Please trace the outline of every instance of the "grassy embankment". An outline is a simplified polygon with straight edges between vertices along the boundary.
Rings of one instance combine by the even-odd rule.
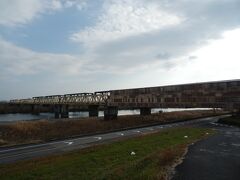
[[[224,113],[220,111],[216,113],[212,111],[208,111],[193,111],[173,112],[158,114],[153,114],[149,116],[141,116],[137,115],[125,116],[119,116],[118,119],[110,121],[104,121],[103,118],[82,118],[72,120],[68,119],[58,120],[43,120],[27,122],[28,121],[22,121],[11,124],[6,124],[0,125],[0,146],[6,146],[19,144],[32,143],[38,143],[56,139],[61,139],[71,137],[78,135],[83,135],[91,133],[96,133],[105,132],[117,129],[133,127],[144,125],[154,124],[159,123],[169,122],[177,120],[197,118],[199,117],[206,116],[214,115]]]
[[[229,117],[228,117],[220,119],[219,120],[218,122],[223,124],[232,125],[240,127],[240,116],[231,116]]]
[[[20,162],[16,164],[4,165],[0,165],[0,179],[75,179],[152,179],[166,179],[171,169],[179,160],[183,156],[187,146],[188,145],[214,133],[214,130],[199,128],[177,128],[175,129],[166,130],[159,133],[155,133],[120,141],[110,144],[101,145],[72,152],[67,154],[48,157],[35,160]],[[136,153],[135,155],[131,155],[132,151]]]

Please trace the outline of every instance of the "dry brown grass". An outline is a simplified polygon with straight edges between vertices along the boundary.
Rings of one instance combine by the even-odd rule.
[[[174,167],[177,161],[179,161],[180,158],[182,158],[187,148],[187,144],[182,144],[173,148],[169,148],[164,150],[160,153],[158,154],[157,159],[157,166],[159,169],[159,173],[156,173],[156,179],[163,179],[165,180],[170,178]]]
[[[184,111],[182,112],[172,112],[159,114],[155,114],[148,116],[130,115],[132,116],[119,116],[118,119],[110,121],[104,121],[103,118],[84,118],[74,119],[48,120],[31,121],[29,122],[25,121],[21,121],[11,124],[0,125],[0,146],[8,144],[8,145],[25,143],[34,142],[43,142],[51,140],[64,138],[92,133],[96,133],[109,131],[117,129],[132,127],[156,123],[165,122],[170,122],[175,120],[188,119],[211,115],[215,113],[212,111]],[[217,112],[220,114],[221,112]]]

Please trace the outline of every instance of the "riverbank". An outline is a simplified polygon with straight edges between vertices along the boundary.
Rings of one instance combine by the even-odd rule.
[[[68,179],[167,179],[170,174],[171,176],[171,171],[174,166],[183,155],[188,145],[193,143],[214,133],[212,130],[203,128],[175,128],[156,133],[153,133],[123,140],[114,143],[96,146],[60,155],[51,156],[34,160],[21,162],[9,165],[0,165],[0,175],[1,179],[63,179],[61,178]]]
[[[205,117],[207,116],[220,115],[227,112],[219,111],[215,112],[211,110],[203,110],[201,111],[188,111],[176,112],[158,113],[147,116],[132,115],[128,116],[119,116],[118,119],[110,121],[104,121],[102,117],[96,118],[89,118],[67,119],[45,120],[33,121],[29,122],[25,121],[21,121],[11,124],[0,125],[0,147],[9,146],[22,144],[37,143],[41,143],[59,139],[64,139],[78,136],[82,136],[91,134],[102,133],[121,129],[128,128],[132,128],[141,126],[152,125],[162,123],[171,123],[171,122],[191,119]]]

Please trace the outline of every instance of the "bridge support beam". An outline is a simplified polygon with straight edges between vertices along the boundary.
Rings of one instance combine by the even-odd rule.
[[[54,107],[54,111],[55,117],[56,119],[63,118],[68,118],[69,116],[69,114],[68,105],[55,105]]]
[[[140,115],[144,115],[143,116],[147,115],[151,115],[151,108],[140,108]]]
[[[69,118],[69,110],[68,105],[62,105],[61,108],[61,118]]]
[[[34,115],[39,115],[40,113],[40,105],[31,105],[31,113]]]
[[[118,113],[118,107],[114,106],[108,106],[104,111],[104,120],[110,120],[117,119]]]
[[[56,119],[60,118],[60,116],[61,110],[60,105],[55,105],[54,107],[54,111],[55,117]]]
[[[91,105],[88,107],[89,111],[89,117],[98,117],[99,113],[98,108],[100,107],[97,105]]]

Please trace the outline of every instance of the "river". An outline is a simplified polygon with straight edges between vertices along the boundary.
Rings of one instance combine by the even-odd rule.
[[[31,120],[48,119],[52,119],[54,118],[54,114],[52,113],[40,113],[39,115],[27,114],[0,114],[0,123],[7,123],[14,122],[22,120]],[[158,109],[152,109],[152,113],[155,113],[160,111],[167,112],[177,111],[192,110],[208,110],[205,108],[200,108],[182,109],[178,109],[172,108],[166,109],[162,109],[156,108]],[[87,117],[89,116],[88,112],[69,112],[69,118]],[[118,115],[135,115],[140,114],[140,111],[138,110],[119,110],[118,113]],[[104,115],[103,111],[99,111],[99,115],[100,117]]]

